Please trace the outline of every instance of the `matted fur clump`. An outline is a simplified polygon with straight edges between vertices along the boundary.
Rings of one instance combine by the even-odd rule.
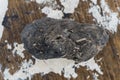
[[[24,46],[27,51],[34,56],[39,59],[43,59],[60,58],[65,58],[72,59],[79,62],[81,61],[85,61],[91,58],[97,54],[101,51],[108,41],[109,37],[105,30],[97,25],[93,24],[81,24],[77,22],[66,19],[61,19],[61,20],[49,18],[43,18],[38,20],[37,20],[32,23],[27,25],[23,30],[21,34],[21,39],[24,44]]]

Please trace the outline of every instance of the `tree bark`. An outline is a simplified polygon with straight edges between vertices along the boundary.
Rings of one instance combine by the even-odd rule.
[[[26,25],[37,19],[41,19],[39,18],[47,16],[40,11],[42,10],[39,10],[39,5],[35,2],[26,3],[24,0],[9,0],[8,10],[7,11],[5,16],[6,18],[3,35],[1,40],[0,43],[0,62],[2,66],[2,72],[0,73],[0,80],[3,80],[3,75],[2,75],[5,69],[6,68],[10,68],[10,73],[13,74],[18,70],[20,69],[19,64],[21,64],[22,61],[26,59],[28,60],[31,58],[32,58],[27,51],[24,51],[25,58],[22,59],[21,57],[17,56],[14,57],[12,54],[12,51],[7,49],[7,44],[6,46],[5,40],[7,40],[10,45],[11,43],[13,48],[13,42],[21,43],[20,34],[25,25]],[[101,70],[103,71],[103,75],[98,76],[99,80],[120,80],[120,28],[118,25],[118,29],[116,33],[111,35],[109,41],[107,45],[95,58],[96,62],[101,66]],[[94,23],[92,19],[93,19],[92,15],[86,12],[89,8],[89,2],[85,2],[81,0],[79,2],[79,4],[77,8],[76,8],[74,13],[71,16],[71,18],[74,18],[76,22],[77,21],[81,23]],[[94,71],[86,70],[86,67],[81,67],[78,69],[76,69],[78,76],[76,79],[72,78],[69,80],[93,80],[93,75],[92,73],[97,71]],[[64,75],[61,76],[52,72],[46,75],[42,76],[38,75],[40,74],[35,74],[32,79],[33,80],[68,80],[62,76]],[[117,10],[117,6],[115,5],[120,5],[120,1],[118,0],[115,3],[115,0],[106,0],[111,10],[119,12]],[[99,62],[96,61],[99,59],[101,58],[103,59]],[[34,11],[34,13],[30,14],[29,13],[30,11]],[[87,79],[87,77],[89,74],[91,78]],[[98,0],[98,5],[100,4],[100,0]],[[14,69],[11,68],[14,67]]]

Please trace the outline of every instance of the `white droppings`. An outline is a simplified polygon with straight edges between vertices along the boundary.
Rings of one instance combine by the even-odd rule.
[[[89,14],[90,12],[95,19],[97,23],[108,30],[113,33],[116,32],[117,32],[117,27],[119,23],[118,12],[113,12],[109,7],[106,1],[105,3],[105,0],[101,0],[100,2],[100,6],[98,5],[91,4],[94,3],[94,0],[90,0],[93,2],[89,5],[91,6],[89,10]],[[101,10],[102,8],[102,12]]]
[[[23,52],[25,49],[24,48],[24,44],[19,44],[15,42],[14,44],[14,48],[12,52],[15,57],[15,54],[19,55],[20,57],[24,58],[24,56]]]
[[[3,27],[2,22],[6,12],[8,8],[7,9],[8,5],[8,0],[0,0],[0,39],[1,39],[4,27],[3,29]]]
[[[48,7],[44,7],[42,10],[43,13],[47,14],[47,17],[49,17],[57,19],[61,19],[63,16],[63,15],[62,11],[57,9],[55,10],[51,9],[53,8]]]

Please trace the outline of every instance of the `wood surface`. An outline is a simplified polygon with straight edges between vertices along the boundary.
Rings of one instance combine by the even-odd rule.
[[[3,73],[6,68],[10,68],[10,73],[14,75],[15,71],[19,70],[20,67],[19,66],[22,61],[26,59],[28,60],[31,58],[31,54],[30,56],[27,51],[24,51],[25,58],[22,59],[22,58],[18,56],[14,57],[11,50],[8,50],[6,45],[5,40],[8,40],[9,43],[12,44],[12,48],[14,42],[21,43],[20,36],[20,34],[22,30],[26,24],[30,23],[36,19],[40,19],[41,17],[45,17],[46,15],[40,12],[39,7],[41,5],[39,5],[35,2],[26,3],[24,0],[9,0],[8,11],[7,9],[6,15],[7,17],[3,34],[0,44],[0,62],[3,66],[2,67],[2,71],[0,74],[0,80],[3,80]],[[119,24],[117,33],[113,34],[111,34],[109,41],[107,45],[95,58],[95,60],[97,60],[101,58],[103,59],[99,62],[96,62],[101,66],[101,70],[102,70],[104,74],[99,76],[99,80],[120,80],[120,26]],[[76,22],[77,21],[81,23],[95,23],[92,21],[93,17],[91,15],[86,12],[89,7],[89,0],[88,2],[84,2],[81,0],[80,1],[78,7],[76,8],[74,13],[71,16],[71,18],[74,18]],[[94,71],[86,70],[86,67],[82,67],[78,69],[76,69],[77,74],[78,72],[78,77],[75,79],[71,78],[70,80],[93,80],[93,76],[92,72]],[[33,80],[68,80],[62,76],[59,75],[52,72],[46,75],[42,76],[38,75],[40,74],[35,74],[32,79]],[[113,11],[117,11],[117,7],[116,5],[120,6],[120,0],[116,0],[116,3],[115,0],[106,0]],[[86,79],[88,75],[90,75],[90,79]],[[32,15],[28,13],[31,11],[33,11]],[[98,0],[98,5],[100,2],[100,0]],[[57,0],[58,2],[60,1],[58,0]],[[11,68],[14,67],[14,69]],[[95,70],[94,72],[96,72]]]

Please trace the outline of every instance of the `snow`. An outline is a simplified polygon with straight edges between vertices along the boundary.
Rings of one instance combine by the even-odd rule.
[[[34,62],[30,59],[29,61],[25,60],[21,63],[20,69],[13,74],[13,75],[9,73],[9,69],[7,68],[5,69],[3,75],[4,73],[4,78],[5,80],[9,79],[12,80],[16,80],[20,79],[23,80],[29,78],[29,80],[31,79],[34,74],[38,73],[42,75],[48,74],[48,73],[52,72],[56,73],[60,75],[62,75],[63,72],[65,77],[69,79],[72,77],[75,78],[79,75],[75,72],[75,70],[74,66],[78,68],[82,67],[81,66],[85,67],[86,66],[88,71],[89,70],[94,71],[94,70],[98,73],[93,73],[93,76],[94,80],[98,80],[99,75],[103,75],[103,73],[100,68],[101,68],[96,62],[98,62],[102,60],[102,58],[101,58],[95,62],[94,57],[89,60],[85,62],[80,62],[82,63],[75,64],[73,60],[69,60],[64,58],[53,59],[43,60],[39,60],[35,58],[35,64],[32,63]],[[94,19],[98,24],[107,29],[113,33],[117,31],[118,22],[120,21],[118,17],[118,13],[117,12],[113,12],[109,7],[106,1],[105,0],[101,0],[100,5],[101,6],[97,5],[97,0],[91,0],[90,8],[88,12],[91,13],[94,18]],[[58,7],[55,0],[36,0],[37,3],[42,4],[47,4],[47,3],[49,4],[41,9],[43,13],[44,13],[49,17],[57,19],[62,19],[63,15],[63,11],[65,13],[73,13],[75,9],[78,5],[79,4],[79,0],[60,0],[61,4],[64,6],[64,10],[59,10],[55,7]],[[23,51],[25,50],[23,46],[24,46],[23,44],[19,44],[15,42],[14,44],[13,55],[17,54],[23,58],[24,58],[24,56]],[[101,15],[101,8],[103,11],[103,15]],[[8,43],[8,48],[10,48],[10,46]],[[87,78],[88,80],[90,76],[88,76]],[[1,18],[1,22],[3,18],[4,17]],[[7,1],[5,0],[0,0],[3,1]],[[82,1],[86,1],[88,0],[84,0]],[[4,12],[8,9],[4,10]]]
[[[8,0],[0,0],[0,39],[1,39],[3,31],[4,27],[3,29],[2,22],[4,17],[7,10],[8,2]]]
[[[20,78],[23,79],[21,80],[28,78],[29,76],[29,80],[31,80],[32,76],[37,73],[40,73],[42,75],[48,74],[49,72],[53,72],[58,74],[61,75],[63,71],[64,75],[64,77],[68,78],[69,80],[71,77],[76,78],[78,76],[76,72],[75,71],[75,67],[80,68],[80,66],[87,66],[87,70],[92,70],[92,71],[96,70],[99,74],[103,74],[101,70],[100,71],[100,66],[96,63],[95,62],[94,58],[93,58],[88,61],[77,64],[75,64],[73,60],[69,60],[64,58],[59,58],[57,59],[53,59],[43,60],[35,59],[35,64],[32,63],[34,62],[30,59],[28,62],[25,60],[23,61],[21,65],[20,70],[16,71],[17,72],[12,75],[9,73],[9,69],[5,69],[4,74],[4,79],[7,80],[7,79],[16,80]]]
[[[41,9],[43,14],[44,12],[47,16],[48,17],[49,17],[57,19],[61,19],[63,16],[63,14],[62,10],[58,10],[57,7],[60,7],[56,4],[58,3],[54,0],[36,0],[36,2],[40,4],[45,4],[43,5],[47,4],[47,6],[45,6]]]
[[[7,49],[10,49],[11,51],[12,47],[11,44],[7,43]]]
[[[9,73],[9,69],[5,69],[4,74],[4,78],[5,80],[9,79],[12,80],[16,80],[20,78],[23,79],[21,80],[28,78],[29,76],[29,80],[31,80],[32,76],[33,75],[37,73],[41,73],[42,75],[47,74],[50,72],[52,72],[57,73],[61,75],[61,71],[62,72],[64,73],[64,77],[68,78],[69,80],[71,77],[75,78],[77,77],[77,73],[75,72],[75,68],[72,67],[75,66],[74,61],[60,58],[61,59],[56,59],[44,60],[40,60],[36,59],[35,62],[35,64],[33,64],[32,60],[30,60],[27,62],[26,60],[22,62],[24,63],[21,64],[21,66],[20,70],[16,71],[16,73],[12,75]],[[91,67],[92,67],[92,70],[94,70],[94,68],[91,66],[95,65],[96,65],[98,64],[94,63],[91,62],[92,65],[85,63],[87,64],[79,64],[79,66],[87,66],[89,70]],[[95,71],[96,70],[100,67],[96,67]]]
[[[106,1],[105,3],[105,0],[101,0],[100,2],[100,6],[98,5],[91,4],[94,3],[94,0],[90,0],[93,2],[89,5],[91,6],[89,10],[89,14],[90,12],[98,24],[105,28],[106,29],[113,33],[116,32],[117,32],[117,27],[119,23],[118,12],[113,12],[109,7]],[[101,14],[101,10],[102,8],[102,13],[104,14]]]
[[[24,56],[23,52],[25,49],[24,48],[24,44],[19,44],[15,42],[14,43],[14,50],[13,48],[12,52],[15,57],[15,54],[19,55],[20,57],[24,58]]]
[[[51,3],[56,0],[36,0],[37,3],[42,4]]]
[[[80,68],[80,66],[87,66],[87,70],[92,70],[92,71],[96,70],[99,74],[103,74],[101,70],[100,71],[100,66],[96,63],[95,62],[94,58],[91,59],[85,62],[82,62],[78,64],[74,64],[76,63],[72,60],[69,60],[64,58],[52,59],[44,60],[40,60],[35,58],[35,64],[32,63],[34,62],[30,59],[29,61],[25,60],[21,63],[20,70],[16,71],[17,72],[13,74],[13,75],[9,73],[9,69],[7,67],[5,70],[3,74],[4,74],[4,78],[5,80],[9,79],[12,80],[23,79],[21,80],[29,78],[29,80],[31,80],[32,76],[37,73],[40,73],[42,75],[49,74],[47,73],[52,72],[57,73],[61,75],[63,71],[64,74],[64,77],[68,78],[69,80],[71,77],[76,78],[78,76],[76,72],[75,71],[75,67]],[[23,51],[26,49],[24,49],[24,45],[23,44],[19,44],[15,42],[14,45],[13,54],[15,57],[15,53],[16,54],[22,57],[23,59],[24,57]],[[8,43],[7,39],[6,42]],[[9,43],[8,45],[10,45]]]
[[[64,13],[74,13],[75,7],[76,9],[79,3],[79,0],[60,0],[61,3],[64,7]]]
[[[47,14],[47,17],[56,18],[56,19],[60,19],[64,16],[63,15],[62,11],[57,9],[55,10],[51,9],[53,8],[48,7],[44,7],[42,10],[43,13]]]
[[[93,80],[100,80],[98,79],[99,75],[97,73],[93,73]]]
[[[61,3],[64,7],[64,11],[63,9],[59,10],[57,8],[61,6],[58,6],[56,1],[54,0],[36,0],[37,3],[42,4],[46,4],[48,5],[42,8],[42,13],[48,14],[47,15],[47,17],[49,17],[57,19],[61,19],[63,16],[63,12],[66,13],[73,13],[75,8],[77,8],[78,4],[79,4],[79,0],[60,0]]]
[[[98,73],[102,75],[103,73],[101,70],[99,65],[95,62],[94,57],[89,60],[84,62],[79,63],[77,66],[83,66],[83,67],[86,66],[87,68],[87,70],[92,70],[92,71],[96,70]],[[78,67],[78,68],[79,68],[80,67]]]

